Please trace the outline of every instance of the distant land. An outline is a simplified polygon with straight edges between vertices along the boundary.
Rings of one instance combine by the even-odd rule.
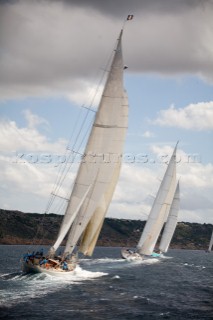
[[[63,216],[54,214],[23,213],[24,212],[0,209],[0,244],[15,245],[25,245],[30,244],[51,245],[56,238]],[[135,220],[130,220],[106,218],[96,246],[135,247],[138,241],[145,224],[145,221]],[[213,227],[213,224],[204,224],[184,222],[179,222],[171,243],[171,248],[188,249],[196,250],[194,249],[206,250],[208,247]]]

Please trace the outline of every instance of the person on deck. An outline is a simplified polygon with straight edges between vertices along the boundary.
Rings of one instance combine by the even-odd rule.
[[[45,268],[46,264],[48,261],[46,258],[44,258],[39,262],[40,266],[43,265],[44,265]]]
[[[64,261],[63,264],[62,269],[64,270],[68,270],[68,266],[66,261]]]

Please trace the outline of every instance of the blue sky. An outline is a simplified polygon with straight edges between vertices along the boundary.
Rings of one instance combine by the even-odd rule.
[[[179,161],[177,168],[178,175],[181,179],[181,207],[179,220],[184,221],[213,223],[213,204],[212,200],[213,182],[212,148],[213,110],[213,26],[212,18],[213,6],[211,1],[193,1],[183,0],[172,3],[166,0],[140,1],[122,1],[122,6],[119,10],[120,0],[110,1],[103,5],[98,1],[30,1],[1,2],[0,43],[0,142],[1,146],[0,167],[2,180],[0,190],[1,195],[0,208],[21,210],[27,212],[44,212],[55,180],[59,165],[79,115],[83,116],[86,110],[80,107],[89,105],[107,61],[112,51],[124,19],[128,13],[134,13],[134,19],[126,24],[123,39],[123,48],[124,60],[128,67],[125,71],[124,80],[129,99],[129,125],[125,148],[124,160],[118,185],[107,216],[129,219],[146,219],[155,194],[166,167],[158,157],[163,154],[170,154],[179,139],[178,151]],[[150,161],[146,163],[137,161],[139,153],[146,155]],[[51,162],[44,163],[39,156],[51,154]],[[74,179],[76,167],[70,173],[70,182]],[[91,113],[87,125],[91,122],[95,113]],[[130,153],[134,161],[128,161]],[[97,99],[93,105],[97,107]]]

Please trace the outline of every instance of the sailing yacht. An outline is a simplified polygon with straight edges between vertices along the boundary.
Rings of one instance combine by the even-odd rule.
[[[124,67],[122,53],[122,40],[123,28],[119,35],[106,82],[89,137],[85,148],[83,160],[80,164],[78,170],[65,213],[60,228],[57,239],[50,249],[46,257],[38,253],[34,256],[30,254],[26,256],[23,262],[23,269],[25,272],[46,273],[53,275],[71,272],[75,269],[78,262],[75,253],[76,247],[79,247],[78,251],[88,256],[92,255],[99,235],[118,180],[121,167],[123,150],[128,123],[128,99],[123,83],[123,73]],[[56,252],[66,236],[66,248],[61,256],[57,256]],[[131,20],[128,15],[127,20]]]
[[[213,230],[212,233],[209,245],[208,250],[208,252],[211,252],[213,245]]]
[[[140,260],[146,257],[155,257],[160,255],[157,253],[153,252],[159,236],[165,222],[168,214],[168,210],[171,206],[173,202],[175,191],[175,187],[178,193],[178,189],[176,187],[176,154],[177,144],[176,144],[163,178],[159,188],[153,204],[148,218],[143,231],[139,240],[136,250],[131,250],[125,248],[121,250],[121,254],[122,258],[129,260]],[[176,207],[176,200],[174,200],[173,208]]]

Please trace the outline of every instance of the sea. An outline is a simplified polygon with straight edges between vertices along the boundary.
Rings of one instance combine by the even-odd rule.
[[[60,277],[54,277],[43,274],[24,274],[21,270],[20,258],[28,251],[29,246],[1,245],[0,250],[1,261],[0,266],[0,319],[23,319],[36,320],[40,319],[63,320],[75,319],[84,320],[108,319],[113,320],[140,319],[144,320],[153,319],[177,319],[181,320],[188,319],[213,319],[213,254],[200,250],[171,250],[162,257],[149,259],[138,262],[128,262],[120,257],[120,248],[104,247],[97,247],[92,258],[87,259],[80,257],[79,264],[73,274]],[[44,252],[47,247],[43,246]]]

